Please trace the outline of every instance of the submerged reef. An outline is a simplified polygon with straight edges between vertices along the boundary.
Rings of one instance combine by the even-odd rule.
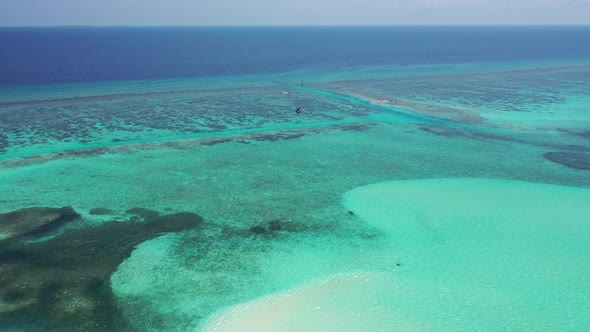
[[[455,137],[459,136],[462,137],[466,135],[462,132],[462,131],[444,126],[440,125],[421,125],[423,126],[419,126],[420,130],[434,134],[438,136],[451,137]]]
[[[195,138],[190,138],[175,140],[169,140],[141,143],[133,143],[117,145],[110,145],[94,148],[85,148],[66,150],[0,160],[0,169],[19,167],[47,162],[60,159],[93,157],[101,155],[124,153],[128,153],[136,151],[155,150],[164,148],[185,149],[193,148],[196,146],[201,146],[206,147],[224,143],[232,143],[246,144],[262,142],[271,142],[297,139],[311,135],[321,134],[334,131],[364,131],[377,126],[375,122],[343,124],[305,128],[302,129],[261,131],[248,134],[243,134],[228,136],[214,136]],[[0,134],[0,144],[1,142],[1,132]]]
[[[572,136],[581,137],[586,139],[590,139],[590,130],[584,130],[580,131],[572,129],[564,128],[558,128],[555,130],[566,133]]]
[[[294,222],[289,222],[276,219],[268,222],[251,227],[249,230],[252,234],[261,234],[274,235],[278,232],[286,232],[290,233],[303,232],[307,230],[308,226],[302,223]]]
[[[213,134],[236,129],[256,129],[261,131],[304,123],[322,123],[341,120],[348,116],[363,115],[372,111],[346,101],[337,100],[324,96],[310,95],[300,90],[290,90],[288,95],[277,93],[277,86],[229,88],[176,91],[102,94],[76,97],[58,96],[27,100],[0,101],[0,155],[24,148],[36,150],[37,146],[58,146],[65,143],[68,148],[75,147],[82,153],[97,154],[95,149],[82,150],[94,146],[107,146],[158,140],[181,136],[187,138],[205,134]],[[292,111],[296,106],[311,111],[300,117]],[[267,136],[268,140],[290,139],[288,137],[277,137]]]
[[[90,216],[91,215],[108,215],[113,213],[113,211],[107,208],[94,208],[89,211]]]
[[[145,220],[148,220],[156,218],[159,216],[159,212],[152,210],[144,208],[138,207],[133,207],[135,208],[127,209],[126,213]]]
[[[0,242],[9,239],[27,234],[32,235],[39,235],[43,233],[49,232],[54,229],[65,223],[79,218],[80,216],[73,208],[69,207],[56,208],[42,207],[33,207],[31,208],[26,208],[15,211],[0,214]]]
[[[584,170],[590,170],[590,154],[586,153],[572,152],[548,152],[543,154],[544,158],[555,163],[561,164],[570,168]]]
[[[205,222],[195,213],[185,212],[162,216],[152,213],[144,213],[147,209],[131,209],[145,217],[143,222],[127,221],[120,222],[112,221],[91,228],[69,229],[46,241],[26,242],[32,233],[49,225],[75,220],[80,216],[71,208],[67,207],[62,209],[40,208],[29,208],[0,215],[0,225],[3,229],[2,233],[11,235],[0,242],[0,326],[18,329],[52,331],[95,331],[132,330],[121,313],[110,286],[110,278],[117,268],[131,253],[138,244],[163,234],[198,228]]]
[[[160,327],[164,329],[172,322],[165,320],[151,302],[149,294],[140,297],[116,293],[112,279],[121,264],[129,258],[138,245],[161,235],[188,230],[197,230],[183,234],[178,241],[191,245],[176,244],[172,247],[175,256],[181,264],[180,273],[187,268],[193,271],[202,271],[201,276],[206,284],[213,282],[221,300],[227,305],[239,300],[232,285],[235,281],[230,274],[256,281],[257,269],[248,258],[270,250],[271,241],[282,241],[296,234],[336,234],[342,225],[308,223],[287,218],[266,220],[244,227],[228,227],[205,221],[197,213],[183,212],[162,215],[157,211],[141,207],[128,208],[124,214],[100,206],[89,211],[90,216],[126,216],[125,221],[105,221],[96,226],[82,228],[74,223],[61,229],[53,227],[42,233],[36,231],[48,224],[62,225],[82,218],[72,207],[59,208],[31,208],[0,214],[1,226],[6,226],[4,233],[12,235],[0,242],[0,329],[34,331],[135,331]],[[202,303],[202,307],[193,310],[203,317],[211,314],[210,304]],[[231,272],[220,280],[219,273],[227,269]],[[12,224],[23,224],[17,233]],[[210,291],[205,286],[203,297]],[[251,253],[244,256],[244,251]]]
[[[447,126],[443,125],[420,125],[419,128],[421,130],[438,136],[449,137],[447,138],[461,137],[478,140],[485,140],[508,141],[525,143],[525,141],[505,136],[498,135],[475,131],[467,131],[461,130]]]

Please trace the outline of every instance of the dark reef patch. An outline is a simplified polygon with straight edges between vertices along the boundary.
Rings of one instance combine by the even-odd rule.
[[[4,133],[3,135],[1,128],[0,129],[0,153],[5,153],[7,148],[11,147],[10,146],[10,142],[9,144],[8,138]]]
[[[253,137],[254,140],[259,141],[271,141],[286,140],[299,138],[305,136],[305,133],[274,133],[270,134],[261,134]]]
[[[489,140],[504,141],[525,143],[524,141],[509,137],[495,134],[491,134],[478,131],[462,130],[442,125],[420,125],[420,130],[431,133],[436,135],[450,138],[457,137],[461,137],[478,140]]]
[[[258,226],[254,226],[250,228],[250,232],[251,232],[255,234],[264,234],[268,232],[268,231],[264,226],[260,226],[260,225]]]
[[[107,208],[94,208],[89,211],[90,216],[91,215],[108,215],[113,213],[113,211]]]
[[[464,137],[465,135],[462,131],[444,126],[438,125],[420,125],[420,130],[434,134],[438,136],[451,137]]]
[[[569,135],[590,139],[590,130],[586,130],[580,131],[570,129],[562,128],[556,128],[557,131],[569,134]]]
[[[67,154],[71,156],[82,157],[87,157],[101,155],[107,153],[107,148],[103,147],[99,148],[84,149],[76,150],[69,150],[68,149]]]
[[[44,207],[33,207],[31,208],[26,208],[6,213],[0,214],[0,241],[6,240],[23,235],[39,235],[50,232],[65,223],[78,219],[81,216],[71,207],[54,208]]]
[[[201,145],[210,146],[223,143],[231,142],[234,140],[231,138],[218,138],[220,139],[215,139],[207,140],[201,143]]]
[[[159,212],[152,210],[144,208],[139,207],[136,207],[129,209],[125,212],[128,214],[134,215],[144,219],[145,220],[151,220],[158,217],[159,216]]]
[[[489,140],[508,141],[518,141],[508,137],[492,134],[482,133],[478,132],[474,132],[470,134],[472,135],[471,136],[475,138],[481,138],[479,139]]]
[[[566,145],[560,144],[545,144],[542,146],[555,148],[557,149],[573,151],[578,152],[590,152],[590,147],[588,147],[580,145],[570,144]]]
[[[22,330],[63,331],[133,331],[121,313],[114,295],[110,287],[110,277],[138,244],[163,234],[197,228],[204,223],[203,219],[195,213],[184,212],[163,216],[157,216],[143,222],[108,222],[97,227],[67,230],[50,240],[28,243],[21,237],[0,243],[0,326],[9,326]],[[12,218],[16,215],[26,215],[29,219],[33,213],[41,220],[49,220],[42,218],[47,214],[40,214],[41,208],[33,208],[26,211],[20,210],[3,215]],[[72,208],[62,208],[66,216],[76,215]],[[143,209],[135,211],[144,213]]]
[[[344,125],[339,126],[339,129],[343,131],[356,131],[361,132],[359,131],[364,131],[374,126],[374,124],[371,124],[360,123],[356,124]]]
[[[254,226],[249,229],[249,232],[255,234],[267,234],[272,235],[277,232],[285,232],[292,233],[303,232],[308,230],[308,226],[302,223],[294,222],[289,222],[276,219],[265,223]]]
[[[582,170],[590,170],[590,154],[586,153],[572,152],[548,152],[543,154],[544,158],[555,163],[561,164],[570,168]]]

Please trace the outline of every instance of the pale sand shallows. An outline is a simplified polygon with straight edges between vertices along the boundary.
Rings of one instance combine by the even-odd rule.
[[[232,307],[222,312],[209,321],[203,331],[274,331],[341,331],[535,330],[586,331],[590,329],[590,320],[585,313],[590,311],[590,268],[587,263],[590,258],[590,205],[590,189],[507,180],[454,178],[398,181],[387,182],[356,188],[345,194],[343,204],[365,222],[379,229],[390,242],[378,250],[364,255],[398,258],[402,265],[390,272],[355,272],[331,275],[296,288]],[[349,271],[356,270],[352,262]],[[380,271],[378,266],[372,271]]]
[[[500,329],[590,330],[590,321],[584,313],[590,311],[590,268],[587,263],[590,259],[590,204],[590,189],[499,179],[452,178],[397,181],[379,183],[354,189],[345,194],[343,204],[365,221],[390,235],[392,249],[411,270],[411,283],[419,280],[430,281],[444,289],[449,296],[444,302],[439,296],[433,301],[445,305],[441,309],[469,324],[485,330]],[[437,312],[425,310],[421,313],[426,320],[436,317]],[[450,328],[457,328],[447,322],[442,323]]]

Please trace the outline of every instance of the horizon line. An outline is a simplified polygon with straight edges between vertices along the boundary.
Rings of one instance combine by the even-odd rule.
[[[0,25],[0,28],[85,28],[110,28],[117,27],[140,28],[154,28],[158,27],[163,28],[169,27],[173,28],[182,27],[206,28],[237,27],[251,28],[270,27],[332,27],[590,27],[590,24],[572,24],[566,23],[554,24],[550,23],[548,24],[369,24],[363,25],[357,24],[353,25],[337,24],[317,24],[301,25],[297,24],[289,25],[273,25],[269,24],[253,25],[179,25],[127,25],[123,24],[103,25],[79,24],[51,25]]]

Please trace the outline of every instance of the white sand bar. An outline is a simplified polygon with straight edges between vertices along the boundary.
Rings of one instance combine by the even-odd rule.
[[[210,320],[203,330],[207,332],[238,331],[246,332],[297,331],[319,332],[354,331],[375,331],[375,322],[378,322],[378,330],[390,330],[399,325],[400,319],[396,319],[395,313],[388,310],[382,310],[387,296],[383,297],[384,293],[389,295],[393,282],[393,277],[390,273],[367,272],[352,272],[354,273],[334,275],[314,281],[299,287],[229,308],[225,310]]]

